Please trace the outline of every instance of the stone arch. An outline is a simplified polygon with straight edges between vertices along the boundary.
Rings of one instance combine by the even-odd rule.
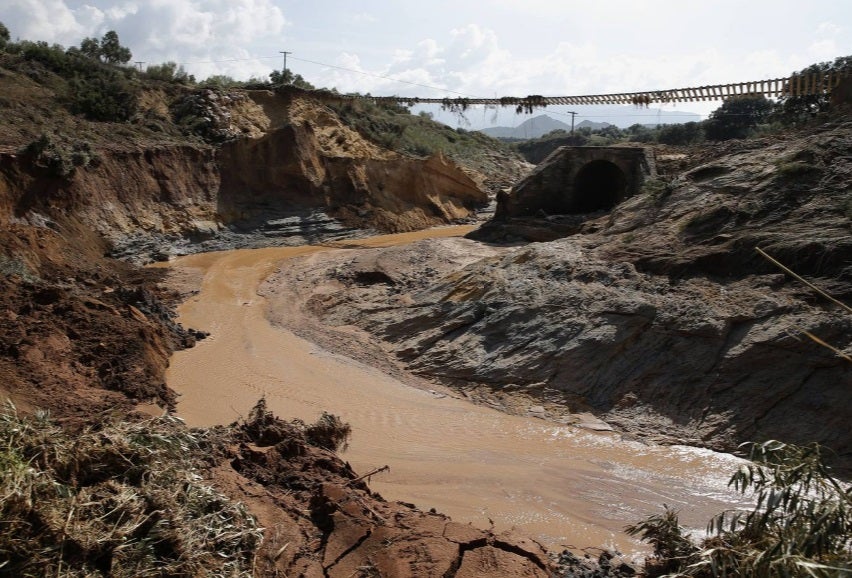
[[[572,213],[588,213],[603,210],[610,210],[619,202],[627,196],[628,179],[624,172],[613,162],[598,158],[587,163],[578,170],[574,179]]]

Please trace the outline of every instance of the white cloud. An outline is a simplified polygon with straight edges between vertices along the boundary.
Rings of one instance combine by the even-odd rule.
[[[2,18],[16,38],[62,43],[66,46],[77,45],[85,36],[99,36],[109,30],[116,30],[123,44],[132,50],[134,58],[152,64],[169,60],[188,63],[186,68],[200,77],[222,72],[242,79],[254,75],[265,76],[273,66],[256,58],[239,62],[235,60],[275,54],[253,54],[249,47],[264,41],[277,41],[288,22],[273,0],[136,0],[117,3],[106,0],[90,0],[85,4],[68,0],[5,0],[12,5],[2,11]]]
[[[817,34],[821,36],[829,36],[834,37],[840,34],[843,30],[840,26],[835,23],[829,22],[821,22],[817,28]]]
[[[13,39],[32,40],[42,40],[52,43],[69,44],[79,42],[85,35],[86,29],[78,20],[73,11],[69,8],[64,0],[5,0],[6,5],[2,10],[2,20],[9,29]]]
[[[369,13],[364,12],[358,13],[352,16],[352,21],[357,24],[367,24],[377,22],[378,20],[375,16]]]

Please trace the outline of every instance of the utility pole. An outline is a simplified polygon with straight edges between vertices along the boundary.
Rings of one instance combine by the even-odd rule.
[[[279,51],[283,56],[283,64],[282,75],[284,74],[287,69],[286,63],[287,61],[287,55],[292,53],[293,52],[283,51]]]
[[[146,62],[142,61],[135,61],[135,64],[138,66],[139,72],[142,72],[142,65]]]
[[[572,119],[571,126],[571,136],[575,135],[574,134],[574,123],[575,115],[577,114],[576,112],[568,111],[568,114],[571,114],[571,121]]]

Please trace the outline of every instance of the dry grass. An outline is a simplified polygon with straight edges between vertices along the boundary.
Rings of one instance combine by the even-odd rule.
[[[225,434],[218,430],[191,431],[175,418],[166,416],[142,422],[112,422],[90,428],[73,437],[56,425],[44,413],[22,419],[10,404],[0,414],[0,576],[130,577],[161,576],[250,576],[255,555],[261,540],[261,529],[241,504],[233,503],[203,482],[198,456],[210,455]]]

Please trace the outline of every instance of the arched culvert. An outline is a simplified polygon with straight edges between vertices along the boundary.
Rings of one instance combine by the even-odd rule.
[[[627,179],[623,171],[615,164],[606,160],[595,160],[586,164],[578,171],[574,181],[571,208],[570,213],[586,213],[610,209],[627,196]]]

